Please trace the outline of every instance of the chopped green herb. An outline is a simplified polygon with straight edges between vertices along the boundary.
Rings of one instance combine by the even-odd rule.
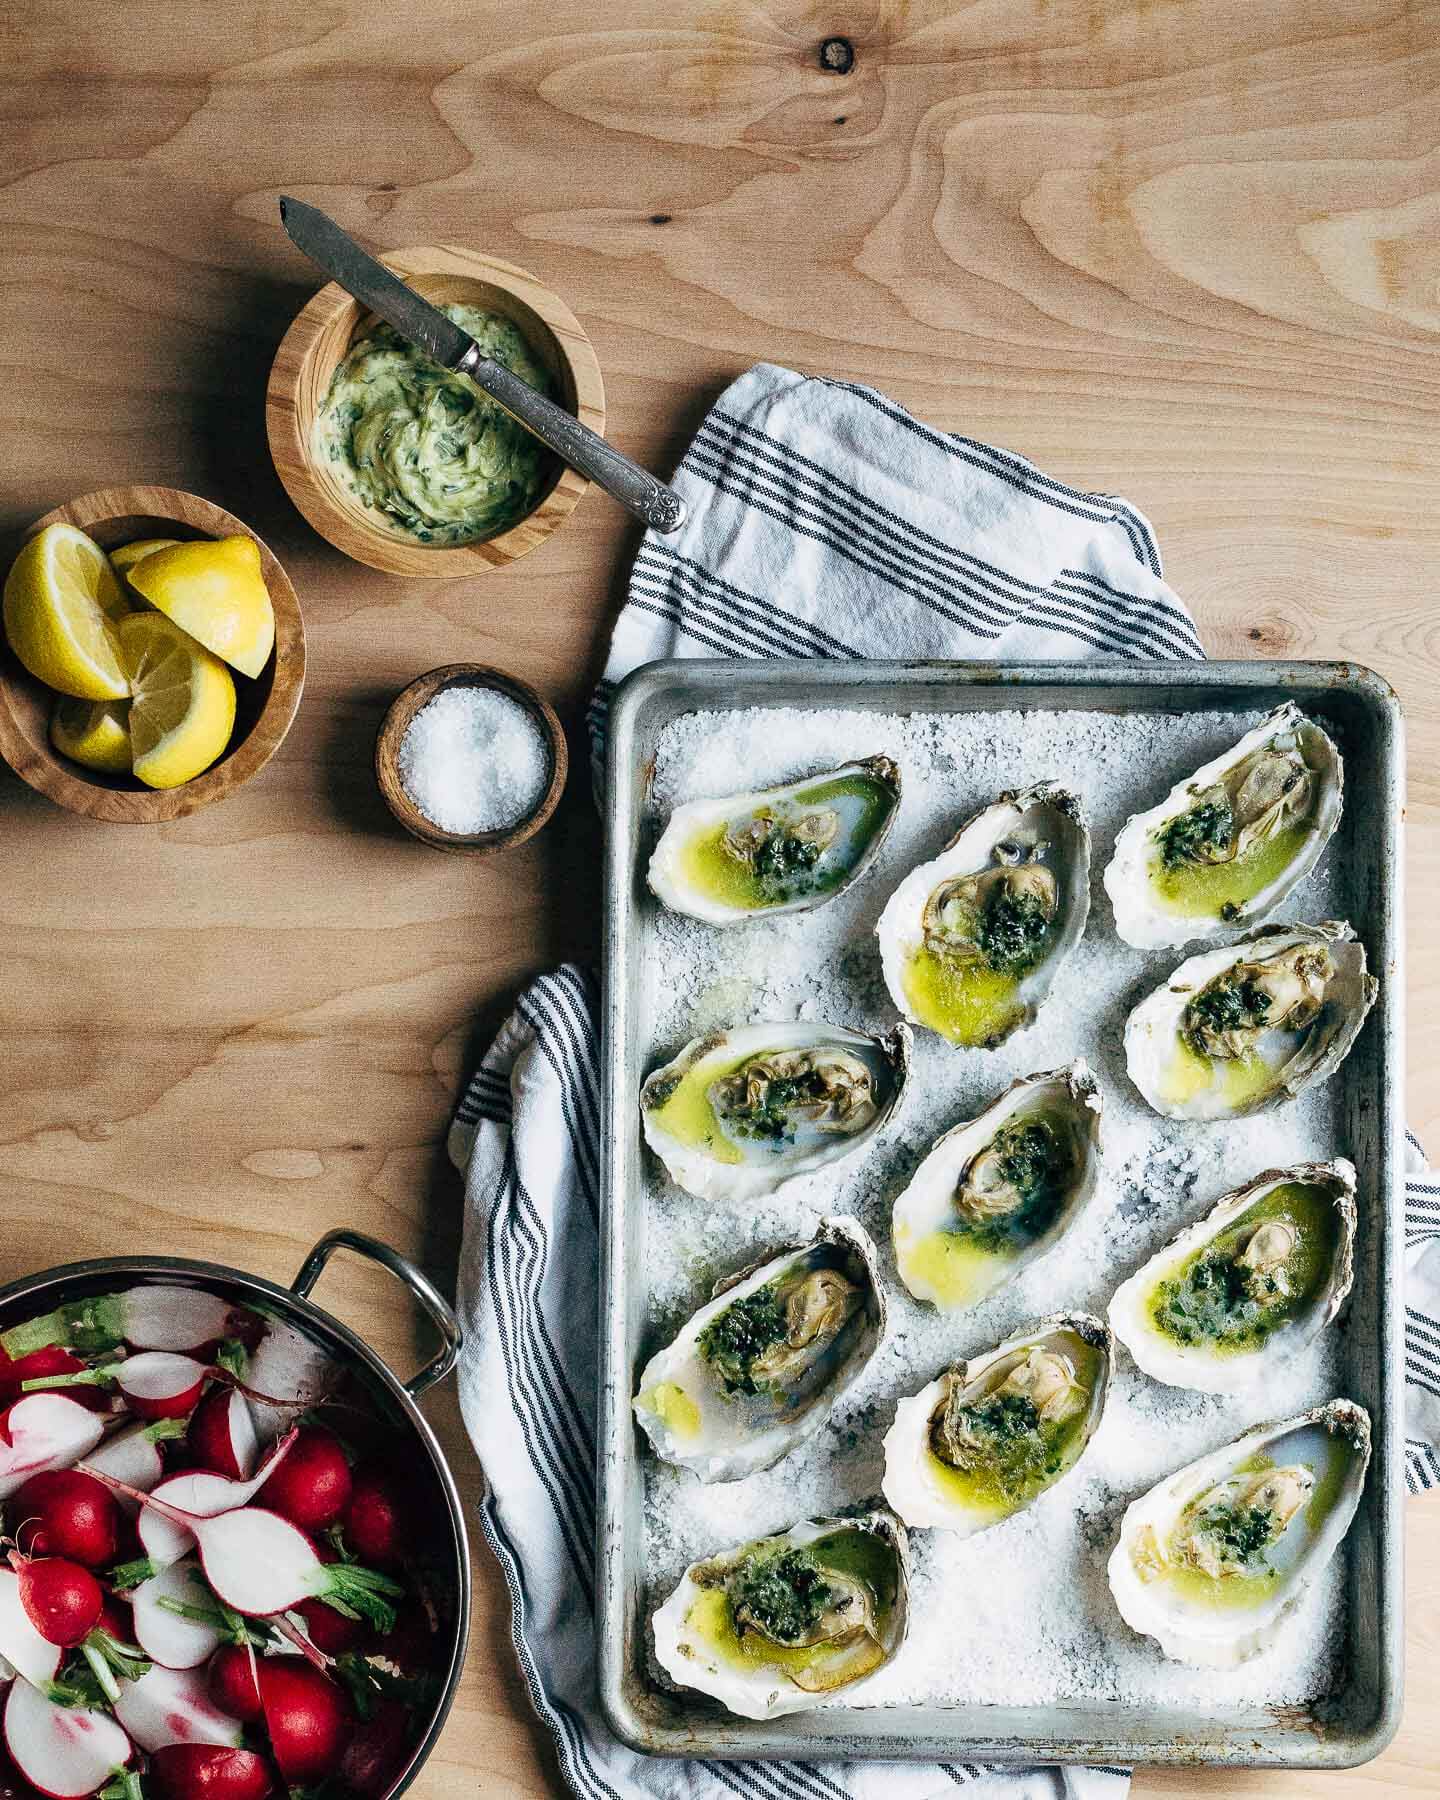
[[[1248,974],[1236,979],[1227,973],[1217,977],[1191,999],[1186,1009],[1186,1032],[1193,1039],[1202,1035],[1211,1039],[1232,1031],[1252,1029],[1263,1024],[1271,1005],[1270,996]]]
[[[1200,1516],[1200,1527],[1222,1553],[1225,1559],[1243,1565],[1250,1565],[1270,1543],[1275,1533],[1273,1515],[1268,1509],[1217,1504],[1206,1509]]]
[[[832,1600],[832,1590],[816,1557],[804,1547],[792,1546],[776,1553],[756,1556],[746,1561],[731,1579],[729,1593],[732,1615],[739,1627],[753,1623],[767,1637],[780,1644],[797,1645],[807,1642]]]
[[[717,1314],[701,1332],[697,1343],[701,1354],[714,1369],[727,1394],[754,1395],[764,1390],[752,1377],[753,1363],[785,1338],[788,1324],[776,1284],[770,1283],[737,1300]]]
[[[1186,863],[1223,860],[1229,853],[1235,837],[1235,819],[1227,799],[1203,802],[1169,821],[1157,835],[1165,868],[1170,871]]]
[[[1000,973],[1019,974],[1032,967],[1039,957],[1050,924],[1046,910],[1034,893],[1015,894],[999,886],[976,925],[976,940],[990,967]]]

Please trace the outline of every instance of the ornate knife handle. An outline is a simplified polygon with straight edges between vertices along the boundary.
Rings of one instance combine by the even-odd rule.
[[[476,345],[456,366],[569,465],[601,487],[637,518],[663,534],[675,532],[685,520],[686,506],[678,494],[618,450],[560,406],[540,394],[501,363],[484,358]]]

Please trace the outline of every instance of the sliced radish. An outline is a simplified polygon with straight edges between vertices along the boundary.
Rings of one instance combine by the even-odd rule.
[[[9,1501],[8,1514],[18,1549],[25,1554],[63,1556],[94,1570],[112,1564],[119,1553],[119,1518],[116,1497],[97,1480],[75,1469],[45,1471],[28,1479]]]
[[[0,1333],[0,1348],[15,1359],[55,1344],[93,1353],[127,1343],[139,1350],[188,1351],[212,1344],[230,1335],[232,1324],[247,1324],[250,1314],[201,1289],[166,1284],[144,1285],[75,1302]]]
[[[317,1404],[338,1381],[341,1369],[323,1348],[284,1321],[268,1320],[264,1336],[252,1356],[246,1376],[246,1387],[256,1391],[248,1396],[257,1433],[262,1444],[269,1443],[292,1423],[295,1414]]]
[[[198,1466],[234,1480],[246,1480],[253,1473],[259,1453],[259,1443],[249,1404],[243,1394],[233,1389],[214,1387],[201,1401],[190,1423],[186,1441]]]
[[[23,1604],[18,1576],[8,1568],[0,1568],[0,1654],[12,1668],[37,1687],[42,1688],[55,1677],[62,1659],[61,1647],[43,1637]]]
[[[293,1431],[275,1445],[267,1459],[246,1481],[235,1481],[208,1471],[188,1471],[165,1480],[153,1488],[151,1498],[186,1516],[212,1516],[247,1505],[289,1453],[295,1435]],[[196,1542],[191,1529],[158,1506],[143,1506],[137,1527],[144,1551],[159,1568],[183,1557]]]
[[[388,1577],[355,1564],[322,1562],[305,1533],[276,1514],[252,1505],[209,1518],[196,1518],[192,1525],[206,1577],[217,1596],[236,1611],[251,1616],[267,1616],[287,1610],[308,1596],[351,1607],[384,1631],[394,1621],[394,1611],[386,1596],[402,1594],[402,1587]]]
[[[157,1800],[266,1800],[275,1790],[273,1775],[265,1759],[253,1751],[196,1745],[173,1745],[153,1754],[147,1774]]]
[[[64,1395],[38,1392],[19,1399],[0,1418],[0,1500],[7,1499],[34,1474],[72,1465],[99,1443],[105,1431],[101,1417]]]
[[[205,1673],[196,1669],[172,1669],[157,1665],[136,1682],[125,1684],[115,1705],[115,1715],[134,1742],[144,1751],[153,1752],[171,1744],[188,1743],[236,1747],[242,1743],[242,1722],[221,1710],[211,1698]]]
[[[56,1800],[82,1800],[102,1788],[127,1762],[133,1749],[126,1733],[108,1714],[85,1708],[68,1708],[57,1705],[25,1680],[13,1682],[5,1706],[4,1729],[6,1747],[18,1771],[37,1789]]]
[[[22,1386],[53,1390],[115,1385],[131,1412],[142,1419],[153,1420],[186,1417],[198,1405],[206,1379],[214,1373],[212,1366],[170,1351],[143,1351],[120,1360],[87,1368],[69,1375],[47,1377]]]
[[[136,1640],[149,1658],[171,1669],[189,1669],[204,1663],[228,1635],[194,1558],[171,1564],[135,1589],[131,1596]]]
[[[99,1445],[87,1458],[88,1468],[114,1477],[143,1493],[148,1492],[164,1478],[164,1464],[159,1446],[162,1442],[185,1435],[183,1420],[163,1419],[149,1423],[138,1422],[122,1429]],[[122,1510],[132,1514],[139,1511],[139,1503],[122,1494],[111,1494]]]

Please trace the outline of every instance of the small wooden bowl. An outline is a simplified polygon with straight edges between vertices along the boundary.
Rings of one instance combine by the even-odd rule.
[[[357,503],[314,451],[314,428],[334,371],[355,340],[374,329],[376,318],[334,282],[321,289],[299,313],[279,346],[270,374],[266,401],[267,433],[275,467],[294,504],[316,530],[344,553],[367,565],[391,574],[436,577],[470,576],[511,563],[545,541],[572,512],[589,482],[547,452],[548,470],[540,501],[530,513],[503,533],[460,546],[425,546]],[[510,263],[453,246],[423,246],[387,254],[382,260],[432,303],[477,305],[512,319],[553,378],[560,403],[599,434],[605,429],[605,399],[599,365],[588,336],[564,301],[526,271]]]
[[[535,835],[551,817],[563,792],[568,772],[568,749],[563,729],[553,709],[532,686],[494,667],[472,663],[456,663],[428,671],[402,690],[387,710],[375,740],[375,772],[380,791],[393,815],[412,835],[435,848],[471,854],[488,854],[517,845]],[[401,780],[398,759],[403,738],[417,713],[440,692],[459,686],[491,687],[517,702],[529,712],[548,742],[550,779],[535,809],[512,826],[474,834],[458,834],[445,831],[425,816],[410,798]]]
[[[31,786],[70,811],[109,822],[146,824],[178,819],[224,799],[263,768],[285,738],[298,708],[305,679],[305,635],[298,597],[285,572],[266,544],[237,517],[199,496],[168,487],[129,485],[92,492],[46,514],[27,528],[26,537],[57,521],[77,526],[107,550],[146,536],[187,539],[248,535],[257,543],[275,618],[275,648],[258,679],[236,674],[237,716],[229,745],[215,765],[173,790],[153,790],[130,776],[112,776],[84,769],[55,750],[48,735],[56,694],[25,671],[0,634],[0,756]]]

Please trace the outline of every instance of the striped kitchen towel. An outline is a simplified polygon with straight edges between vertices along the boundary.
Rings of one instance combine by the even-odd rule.
[[[761,365],[731,385],[707,418],[674,479],[690,510],[681,533],[643,541],[590,720],[597,761],[603,750],[608,694],[633,667],[662,657],[726,655],[1038,660],[1204,656],[1187,611],[1163,579],[1150,525],[1126,502],[1064,486],[1014,454],[929,429],[876,391]],[[598,996],[590,973],[569,965],[531,985],[474,1076],[455,1117],[449,1149],[468,1179],[459,1301],[467,1338],[459,1372],[462,1410],[487,1478],[481,1525],[510,1586],[513,1642],[533,1703],[552,1733],[566,1782],[589,1800],[928,1800],[959,1787],[1000,1800],[1123,1800],[1127,1771],[1089,1768],[997,1772],[975,1765],[736,1763],[650,1760],[632,1755],[605,1728],[594,1685],[593,1568],[599,1125]],[[1411,1326],[1411,1390],[1436,1411],[1418,1413],[1409,1471],[1415,1486],[1440,1480],[1440,1343],[1440,1225],[1440,1190],[1419,1178],[1412,1188],[1418,1274],[1434,1284]]]

